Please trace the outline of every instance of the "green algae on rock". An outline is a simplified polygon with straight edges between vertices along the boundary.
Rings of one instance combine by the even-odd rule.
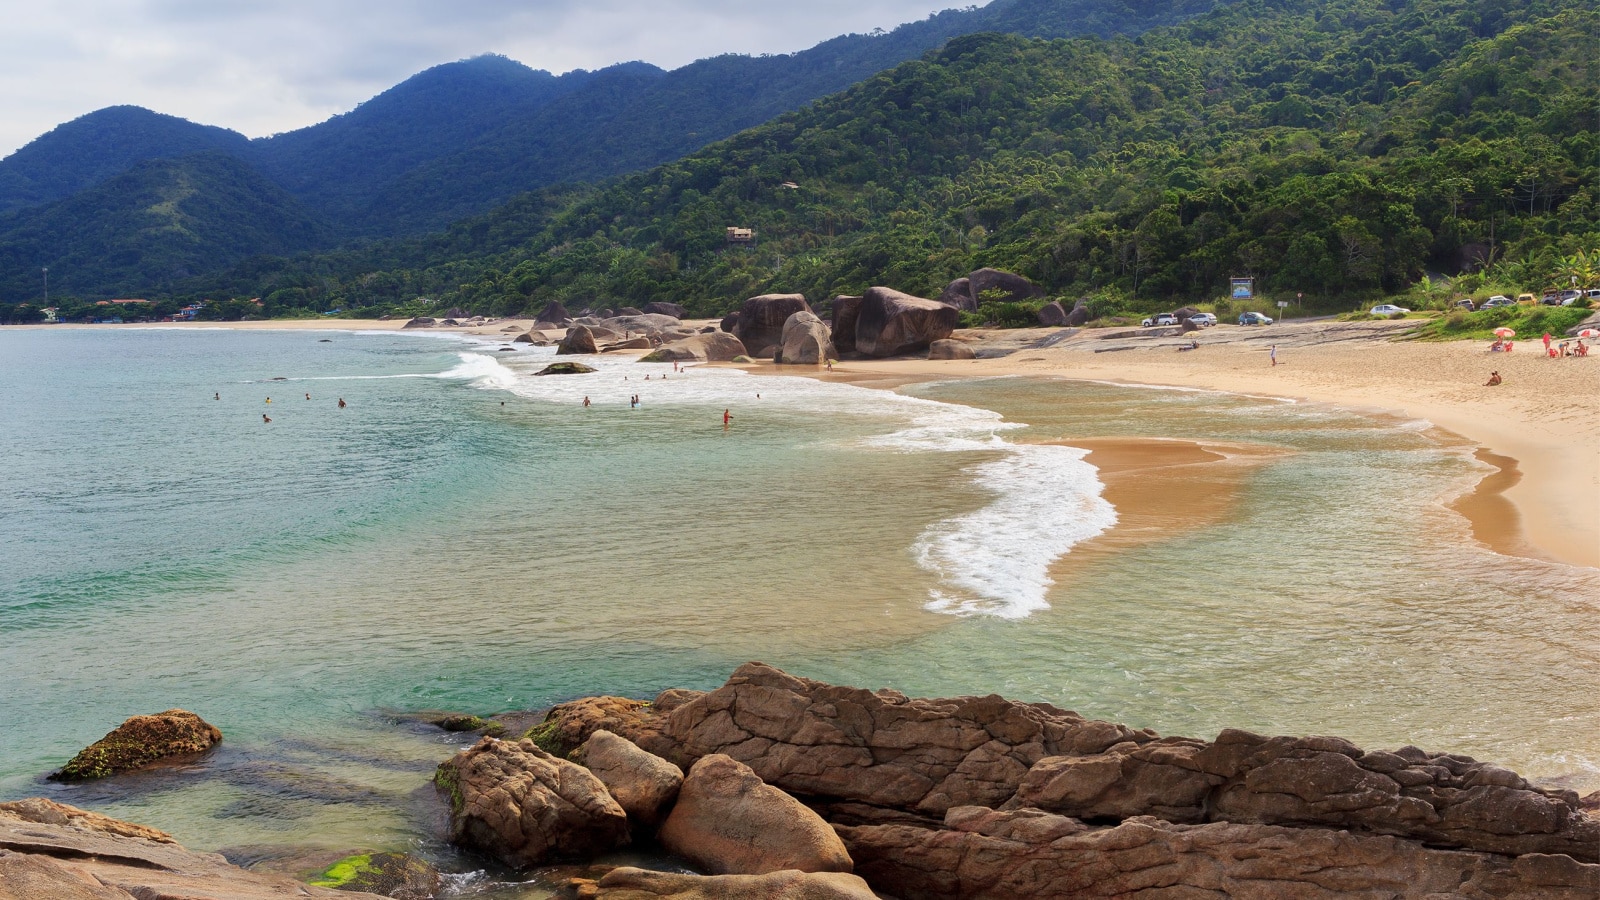
[[[364,891],[402,900],[424,900],[433,896],[439,888],[440,873],[434,866],[409,854],[389,852],[352,855],[338,861],[309,882],[312,886],[330,888],[343,891]]]
[[[52,781],[79,782],[108,777],[142,767],[168,758],[203,753],[222,741],[222,733],[197,715],[181,709],[173,709],[154,715],[134,716],[93,744],[81,751],[59,771],[49,776]]]

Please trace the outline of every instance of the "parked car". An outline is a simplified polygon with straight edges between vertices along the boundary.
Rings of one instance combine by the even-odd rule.
[[[1163,326],[1170,326],[1179,324],[1175,315],[1169,314],[1160,314],[1154,317],[1145,319],[1141,322],[1142,327]]]
[[[1475,308],[1473,301],[1469,299],[1463,299],[1455,302],[1454,306],[1467,311],[1473,311]]]
[[[1559,297],[1559,305],[1564,306],[1569,306],[1585,294],[1581,291],[1568,289],[1560,292]]]
[[[1593,303],[1600,302],[1600,289],[1590,289],[1585,292],[1585,296]]]
[[[1516,305],[1516,301],[1503,295],[1494,295],[1482,303],[1481,309],[1511,306]]]
[[[1245,312],[1240,314],[1238,320],[1238,324],[1242,326],[1249,325],[1267,325],[1272,324],[1273,320],[1269,317],[1259,312]]]
[[[1397,314],[1403,315],[1410,313],[1409,309],[1403,308],[1393,304],[1381,304],[1373,307],[1370,311],[1370,314],[1376,316],[1389,316]]]
[[[1216,325],[1218,321],[1215,315],[1211,313],[1201,312],[1188,317],[1188,321],[1192,322],[1201,327],[1208,327]]]
[[[1530,293],[1520,293],[1516,299],[1516,303],[1524,305],[1536,305],[1539,299]]]

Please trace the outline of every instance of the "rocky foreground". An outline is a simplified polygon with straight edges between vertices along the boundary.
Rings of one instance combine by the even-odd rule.
[[[1539,788],[1508,770],[1460,756],[1418,750],[1364,751],[1343,739],[1270,737],[1229,730],[1210,743],[1090,720],[1046,704],[1024,704],[995,696],[934,700],[821,684],[751,662],[715,692],[666,691],[652,703],[603,696],[564,704],[520,742],[486,738],[441,766],[438,781],[451,800],[454,841],[519,866],[655,839],[705,872],[749,878],[787,872],[787,888],[728,894],[715,877],[655,876],[629,869],[567,888],[571,896],[610,898],[731,896],[892,897],[902,900],[1179,897],[1592,898],[1600,895],[1600,823],[1572,792]]]
[[[1596,798],[1536,786],[1511,771],[1462,756],[1418,750],[1368,751],[1332,737],[1266,737],[1230,729],[1211,741],[1172,737],[995,696],[932,700],[823,684],[750,662],[714,692],[668,690],[651,702],[599,696],[560,705],[521,738],[485,737],[440,765],[434,781],[449,809],[450,843],[518,870],[600,856],[626,846],[661,847],[703,875],[624,868],[566,883],[560,896],[604,900],[771,898],[790,900],[1010,900],[1014,898],[1512,898],[1570,900],[1600,898],[1600,819],[1591,812]],[[41,800],[0,805],[0,899],[195,900],[352,896],[232,867],[217,856],[187,852],[161,833]],[[392,897],[422,898],[437,890],[437,876],[383,891]],[[470,719],[461,726],[504,731],[505,723]]]

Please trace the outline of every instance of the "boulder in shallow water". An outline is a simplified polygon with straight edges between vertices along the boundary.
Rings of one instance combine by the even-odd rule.
[[[554,363],[535,373],[535,376],[590,374],[599,370],[584,364],[575,362]]]
[[[442,879],[438,869],[426,861],[406,853],[382,852],[348,856],[338,861],[309,881],[310,885],[345,891],[361,891],[388,897],[392,900],[430,900],[439,893]]]
[[[627,816],[598,778],[578,764],[550,755],[526,739],[516,742],[485,738],[439,766],[434,782],[448,798],[451,810],[449,840],[458,846],[479,851],[513,868],[525,868],[556,859],[589,857],[621,848],[629,842]]]
[[[169,759],[190,756],[205,752],[222,741],[221,732],[195,714],[181,709],[173,709],[154,715],[134,716],[93,744],[81,751],[59,771],[49,776],[53,781],[76,782],[107,777]]]

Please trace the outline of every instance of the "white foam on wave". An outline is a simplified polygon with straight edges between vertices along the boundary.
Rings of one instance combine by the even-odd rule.
[[[858,416],[889,420],[890,431],[862,440],[861,449],[902,453],[988,453],[994,456],[964,470],[992,498],[982,508],[930,524],[908,550],[919,566],[937,577],[925,608],[939,613],[1022,618],[1049,607],[1050,566],[1075,545],[1108,529],[1117,522],[1115,510],[1103,497],[1097,469],[1085,461],[1087,451],[1072,447],[1012,443],[1004,435],[1029,427],[989,410],[880,390],[791,376],[759,376],[734,368],[690,366],[676,372],[666,365],[638,364],[633,358],[584,357],[598,372],[587,376],[535,377],[533,373],[555,358],[552,348],[534,348],[511,355],[461,354],[465,362],[446,375],[475,378],[474,386],[505,390],[539,403],[577,404],[587,397],[596,408],[627,406],[635,393],[645,406],[734,408],[736,416],[753,405],[830,416]]]

